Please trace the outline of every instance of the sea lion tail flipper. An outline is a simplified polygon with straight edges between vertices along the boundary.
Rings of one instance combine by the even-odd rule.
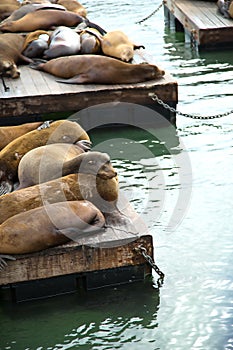
[[[42,122],[44,123],[40,125],[37,129],[38,130],[40,130],[45,129],[50,127],[50,125],[53,121],[54,120],[49,120],[44,122]]]
[[[139,48],[145,49],[145,46],[144,45],[140,45],[134,44],[134,50],[141,49]]]
[[[84,152],[90,151],[92,146],[92,142],[87,140],[80,140],[75,143],[75,144],[79,146],[80,148],[84,150]]]
[[[0,270],[3,270],[7,265],[7,261],[6,263],[5,259],[12,260],[16,260],[13,256],[2,254],[0,254]]]
[[[107,32],[107,31],[103,29],[103,28],[96,24],[92,22],[91,22],[87,19],[86,18],[85,23],[87,26],[88,27],[93,28],[99,31],[101,35],[105,35]]]
[[[42,69],[43,64],[47,62],[46,60],[40,59],[34,59],[33,58],[32,63],[29,64],[29,67],[33,69],[39,70],[43,70]]]

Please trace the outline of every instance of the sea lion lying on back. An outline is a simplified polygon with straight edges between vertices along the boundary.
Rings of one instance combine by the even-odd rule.
[[[59,120],[53,122],[48,128],[44,128],[40,130],[34,130],[26,134],[19,137],[10,143],[0,151],[0,169],[2,172],[2,178],[7,178],[13,190],[13,184],[17,179],[18,165],[22,157],[29,151],[34,148],[42,146],[46,144],[55,143],[75,143],[81,140],[86,140],[90,141],[89,137],[85,131],[81,127],[78,123],[67,120]],[[0,188],[1,186],[1,177],[0,179]]]
[[[104,226],[105,222],[103,214],[91,203],[87,201],[68,201],[70,202],[65,202],[50,204],[21,213],[10,218],[0,225],[0,239],[1,243],[0,248],[0,254],[22,254],[36,252],[51,247],[66,243],[72,239],[77,239],[81,236],[98,231]]]
[[[53,59],[45,63],[37,63],[30,65],[30,67],[36,69],[44,71],[54,75],[57,77],[68,79],[67,80],[57,79],[58,82],[71,83],[75,83],[79,84],[86,83],[114,84],[135,83],[142,82],[162,77],[166,73],[155,65],[146,63],[144,64],[134,64],[126,63],[116,59],[99,55],[73,55],[75,56],[58,57],[60,58]]]
[[[80,146],[61,144],[51,144],[34,149],[25,154],[21,160],[18,169],[19,189],[45,182],[63,176],[80,172],[81,173],[90,174],[104,178],[112,178],[117,176],[115,169],[111,166],[110,158],[108,154],[100,152],[85,152]]]
[[[21,61],[22,62],[28,62],[26,63],[32,62],[31,59],[27,58],[28,57],[23,56],[22,52],[25,38],[22,35],[18,34],[10,33],[0,34],[0,75],[1,75],[13,78],[18,78],[20,74],[20,71],[17,66],[17,63]]]
[[[109,178],[102,178],[102,177],[89,174],[84,174],[80,173],[78,174],[72,174],[53,180],[6,194],[0,197],[0,224],[15,215],[29,210],[35,208],[43,206],[43,204],[85,199],[90,201],[95,205],[103,212],[108,204],[115,203],[118,197],[119,187],[117,177]]]
[[[1,150],[12,141],[21,136],[24,135],[29,132],[36,129],[37,128],[44,123],[43,122],[43,121],[39,122],[36,122],[28,123],[20,125],[14,126],[6,126],[0,127],[0,150]]]
[[[44,52],[44,57],[49,59],[57,57],[64,56],[73,55],[79,53],[80,49],[80,38],[79,34],[74,31],[74,30],[68,27],[62,26],[60,26],[54,30],[50,36],[50,40],[49,47]]]

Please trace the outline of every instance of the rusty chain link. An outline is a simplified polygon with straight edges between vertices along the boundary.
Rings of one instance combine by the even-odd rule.
[[[233,110],[231,110],[227,112],[209,116],[207,116],[193,115],[181,112],[170,106],[166,103],[164,102],[160,99],[158,97],[155,93],[149,93],[149,98],[150,96],[152,100],[155,101],[161,105],[166,109],[167,109],[171,112],[175,113],[182,116],[194,119],[205,119],[203,120],[212,119],[221,118],[229,115],[233,113]]]
[[[164,4],[165,2],[165,0],[163,0],[161,4],[149,15],[143,19],[139,21],[136,22],[136,24],[140,24],[142,23],[153,16],[156,12],[157,13]]]
[[[137,252],[140,253],[149,264],[155,271],[160,277],[161,281],[162,279],[162,282],[165,276],[164,274],[155,263],[150,255],[148,255],[146,248],[141,245],[135,248],[136,253]]]

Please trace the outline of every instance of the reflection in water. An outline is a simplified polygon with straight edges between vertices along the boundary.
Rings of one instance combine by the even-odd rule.
[[[132,285],[102,290],[91,291],[84,295],[77,295],[58,297],[46,300],[35,302],[29,302],[12,306],[11,304],[3,303],[1,307],[1,320],[4,316],[4,321],[1,325],[1,349],[21,350],[26,349],[30,350],[35,349],[45,350],[46,349],[69,349],[76,346],[79,348],[90,349],[117,349],[123,344],[127,345],[132,344],[132,348],[137,348],[137,343],[143,341],[144,347],[148,344],[153,344],[156,349],[156,340],[154,336],[154,330],[158,327],[157,318],[157,312],[159,305],[159,291],[153,288],[149,280],[144,283],[135,283]],[[109,347],[105,347],[106,343],[109,343]]]

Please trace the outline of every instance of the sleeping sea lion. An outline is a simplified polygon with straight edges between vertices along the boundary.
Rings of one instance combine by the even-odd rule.
[[[8,3],[1,3],[0,6],[0,21],[4,20],[5,19],[11,15],[14,11],[18,9],[20,5],[19,6],[19,2],[18,4]]]
[[[49,2],[47,3],[32,3],[21,6],[12,12],[10,16],[5,19],[2,23],[10,22],[11,21],[15,21],[23,17],[27,14],[31,12],[36,11],[40,9],[54,9],[66,11],[66,8],[60,5],[52,4]]]
[[[59,0],[55,2],[65,7],[68,11],[71,11],[83,17],[86,17],[87,15],[87,11],[84,7],[84,6],[80,4],[77,0]]]
[[[42,30],[37,30],[26,35],[25,41],[23,49],[23,54],[28,57],[33,58],[39,58],[43,56],[45,50],[48,49],[49,41],[50,37],[50,33],[46,31]]]
[[[18,189],[27,187],[52,180],[59,177],[81,172],[82,173],[95,175],[104,178],[112,178],[117,176],[115,169],[111,166],[110,158],[108,154],[100,152],[85,152],[81,147],[73,145],[57,144],[50,145],[44,146],[29,151],[20,161],[18,169],[18,177],[20,185]]]
[[[92,33],[97,30],[93,29],[92,30],[90,33],[88,30],[88,28],[79,31],[79,30],[78,26],[76,29],[79,33],[80,34],[81,48],[80,53],[83,54],[96,54],[101,53],[101,46],[100,41],[97,37],[97,36]],[[99,35],[101,34],[97,31],[97,35],[98,33]]]
[[[0,225],[0,239],[1,243],[0,248],[0,254],[22,254],[36,252],[51,247],[66,243],[72,239],[74,240],[81,236],[91,233],[93,233],[103,228],[105,221],[103,214],[91,203],[87,201],[71,201],[67,202],[63,202],[50,204],[21,213],[10,218]]]
[[[6,126],[0,127],[0,150],[1,150],[12,141],[21,136],[33,130],[34,130],[43,124],[43,120],[39,122],[25,123],[25,124],[14,126]]]
[[[16,191],[0,196],[0,224],[15,215],[29,210],[35,208],[43,206],[43,204],[77,200],[88,200],[98,207],[103,213],[107,204],[115,203],[118,197],[119,188],[117,177],[109,178],[102,178],[102,177],[89,174],[81,174],[72,174],[53,180]]]
[[[49,59],[58,57],[63,56],[73,55],[79,53],[80,51],[80,37],[78,33],[77,33],[72,29],[68,27],[62,26],[60,26],[54,30],[50,36],[50,40],[49,47],[44,52],[44,58]]]
[[[9,77],[14,78],[18,78],[20,74],[20,72],[17,66],[17,62],[23,61],[28,63],[33,61],[22,55],[22,51],[24,43],[25,38],[21,35],[19,34],[10,33],[0,34],[0,75]]]
[[[45,10],[39,9],[39,10],[28,13],[21,18],[15,21],[11,21],[4,23],[0,24],[0,30],[4,32],[31,32],[40,29],[48,30],[49,29],[54,29],[54,27],[62,25],[70,27],[75,26],[80,23],[84,21],[84,18],[72,12],[68,11],[64,11],[49,9],[51,10]]]
[[[103,53],[108,56],[112,57],[117,58],[125,62],[128,62],[132,60],[134,55],[134,51],[135,49],[144,48],[144,46],[142,45],[137,45],[132,42],[125,33],[119,30],[114,30],[116,31],[111,31],[102,36],[99,36],[93,32],[94,35],[97,35],[101,43],[101,48]]]
[[[143,82],[161,77],[166,73],[155,65],[146,63],[142,64],[130,64],[110,57],[98,55],[75,55],[71,56],[61,57],[53,59],[45,63],[35,63],[30,65],[30,67],[36,69],[44,71],[54,75],[57,77],[68,79],[67,80],[57,79],[58,82],[83,84],[81,83],[119,84]]]
[[[26,134],[19,137],[11,142],[5,147],[0,152],[0,169],[2,172],[2,177],[8,179],[10,185],[13,186],[13,184],[17,179],[18,164],[23,156],[25,154],[32,149],[38,147],[42,146],[46,144],[55,143],[75,143],[81,140],[86,140],[90,141],[89,137],[87,134],[78,123],[67,120],[59,120],[55,121],[47,128],[40,129],[40,127],[36,130],[31,131]],[[1,185],[1,177],[0,179],[0,187]]]

